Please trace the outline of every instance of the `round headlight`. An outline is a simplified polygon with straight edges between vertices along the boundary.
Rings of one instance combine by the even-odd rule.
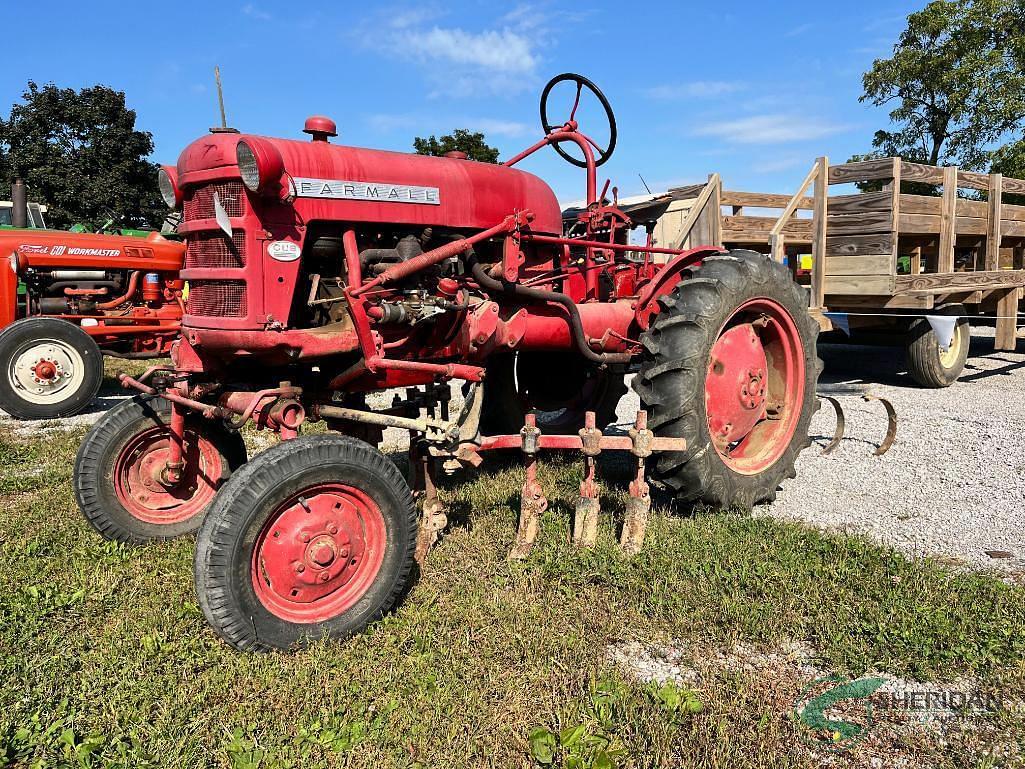
[[[274,185],[278,185],[284,172],[283,161],[276,147],[269,143],[255,138],[238,141],[236,148],[236,159],[242,181],[246,188],[252,192],[265,192]]]
[[[158,174],[158,184],[160,193],[165,204],[171,209],[177,209],[181,202],[181,195],[177,183],[177,175],[176,170],[170,167],[160,167]]]

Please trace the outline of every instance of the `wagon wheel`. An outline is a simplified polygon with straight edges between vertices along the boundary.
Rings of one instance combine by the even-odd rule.
[[[779,482],[795,475],[794,463],[800,451],[809,445],[808,427],[812,415],[819,405],[814,391],[821,366],[816,354],[817,326],[807,311],[806,300],[784,266],[752,252],[737,252],[705,260],[659,302],[661,311],[641,340],[645,349],[634,386],[649,414],[649,427],[658,435],[686,438],[688,451],[660,454],[652,475],[684,500],[699,500],[713,505],[749,508],[758,502],[774,500]]]
[[[320,638],[340,639],[358,632],[394,606],[412,573],[417,521],[411,490],[395,465],[376,449],[354,438],[336,435],[312,435],[284,442],[264,451],[233,476],[215,500],[198,534],[195,558],[195,578],[200,604],[208,621],[220,637],[239,650],[289,649]]]
[[[138,396],[111,409],[90,430],[78,452],[74,473],[74,489],[80,509],[95,529],[105,538],[134,543],[175,537],[194,532],[220,487],[246,460],[246,448],[239,434],[194,414],[186,415],[183,472],[180,481],[169,483],[163,471],[170,451],[170,404],[165,400],[151,396]]]
[[[607,146],[603,148],[585,136],[597,154],[595,166],[601,166],[611,157],[615,149],[617,138],[617,127],[615,117],[610,104],[604,94],[592,81],[578,74],[564,73],[555,77],[547,83],[542,92],[540,103],[540,112],[542,127],[546,136],[559,129],[567,122],[575,121],[576,113],[580,105],[582,95],[585,88],[593,94],[603,109],[609,124],[610,133]],[[548,102],[554,87],[563,82],[571,82],[576,84],[576,95],[570,114],[566,121],[554,124],[550,120],[548,112]],[[570,163],[581,168],[587,168],[586,162],[572,156],[561,147],[561,142],[552,144],[557,153]]]

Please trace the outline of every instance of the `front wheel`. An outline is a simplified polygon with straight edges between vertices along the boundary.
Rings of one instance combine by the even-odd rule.
[[[774,499],[779,482],[795,475],[794,464],[798,453],[809,444],[808,427],[818,403],[815,393],[820,364],[816,352],[818,327],[807,311],[805,296],[784,266],[754,252],[735,252],[710,258],[688,272],[672,292],[659,300],[661,310],[641,339],[644,351],[634,386],[649,414],[649,426],[657,435],[686,438],[688,450],[659,455],[652,476],[684,500],[698,500],[713,505],[747,507]]]
[[[19,419],[54,419],[77,414],[92,401],[99,389],[103,373],[102,354],[95,341],[80,328],[64,320],[34,317],[21,319],[7,327],[0,335],[0,408]]]
[[[239,650],[291,649],[321,638],[341,639],[358,632],[392,608],[411,576],[417,521],[412,494],[402,474],[380,451],[351,437],[327,434],[308,436],[284,442],[261,453],[229,481],[217,498],[198,533],[195,557],[195,580],[199,603],[210,625],[220,637]]]
[[[80,447],[74,468],[74,488],[79,507],[92,526],[105,538],[133,543],[172,538],[194,532],[219,488],[246,460],[246,449],[240,434],[195,414],[186,415],[183,458],[185,463],[180,481],[169,483],[164,472],[170,449],[170,404],[164,399],[152,396],[137,396],[112,408],[93,426]]]

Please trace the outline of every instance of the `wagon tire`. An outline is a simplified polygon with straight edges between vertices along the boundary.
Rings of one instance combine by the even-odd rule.
[[[711,257],[685,272],[674,290],[659,299],[660,310],[640,339],[643,349],[639,370],[632,384],[649,416],[649,426],[656,435],[686,439],[687,450],[658,454],[650,475],[682,501],[697,501],[713,506],[749,509],[757,503],[773,501],[781,481],[794,477],[796,456],[810,444],[809,423],[819,404],[814,391],[822,365],[816,354],[818,327],[808,312],[806,296],[783,265],[754,252],[738,251]]]
[[[941,350],[938,339],[929,322],[925,318],[914,320],[908,329],[905,347],[906,360],[909,376],[922,387],[936,389],[948,387],[957,381],[963,371],[969,351],[971,340],[970,324],[967,317],[960,317],[956,325],[952,343],[946,352]],[[933,314],[947,314],[964,316],[964,308],[959,305],[950,305],[934,309]]]
[[[0,332],[0,408],[18,419],[29,420],[64,418],[80,412],[93,401],[103,380],[103,356],[94,339],[73,323],[53,318],[23,318]]]
[[[216,634],[236,649],[246,651],[299,648],[319,639],[345,639],[380,618],[397,603],[412,575],[417,521],[412,493],[398,468],[376,448],[349,436],[319,434],[283,442],[261,453],[230,479],[220,493],[198,532],[194,569],[199,606]]]
[[[158,482],[157,475],[165,462],[170,443],[170,402],[156,396],[140,395],[119,404],[105,413],[90,430],[79,449],[75,462],[73,484],[78,506],[90,524],[106,539],[135,544],[178,537],[195,532],[219,489],[247,460],[246,448],[241,436],[220,423],[207,420],[195,414],[186,414],[185,468],[182,482],[175,486]]]

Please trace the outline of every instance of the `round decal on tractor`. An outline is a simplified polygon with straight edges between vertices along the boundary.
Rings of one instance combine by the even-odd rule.
[[[273,259],[283,262],[290,262],[299,259],[301,254],[301,250],[298,244],[287,241],[273,241],[268,246],[268,253]]]

